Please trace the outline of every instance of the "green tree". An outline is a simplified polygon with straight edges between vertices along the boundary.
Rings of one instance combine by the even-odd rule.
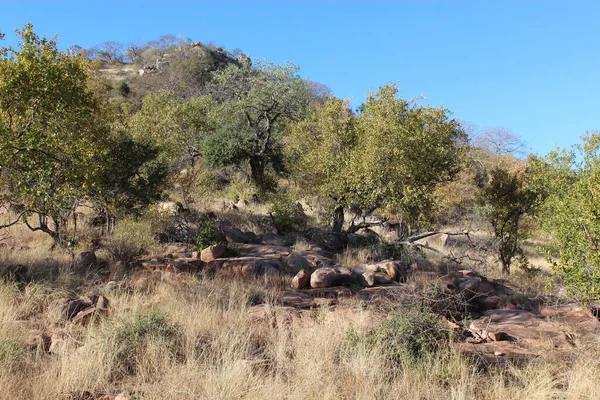
[[[137,139],[149,141],[159,147],[161,151],[161,157],[172,167],[181,167],[186,164],[193,167],[198,157],[202,157],[202,148],[204,139],[215,130],[214,113],[214,105],[209,97],[197,97],[186,100],[176,99],[172,93],[158,93],[145,96],[141,109],[132,118],[130,122],[130,128]]]
[[[545,229],[550,233],[553,240],[548,253],[548,258],[557,277],[562,278],[570,292],[586,300],[600,300],[600,294],[600,132],[591,132],[584,135],[582,144],[569,151],[560,150],[551,153],[544,158],[538,158],[533,160],[537,181],[537,187],[541,188],[547,196],[541,207],[540,218]]]
[[[31,24],[17,32],[20,38],[19,47],[0,47],[0,178],[8,199],[25,206],[21,216],[32,230],[40,230],[48,234],[59,244],[63,242],[63,232],[66,221],[83,195],[96,185],[100,167],[97,162],[107,149],[101,145],[109,130],[101,102],[88,87],[87,60],[60,52],[55,41],[37,37]],[[31,224],[27,217],[37,215],[37,224]]]
[[[317,104],[311,107],[306,118],[290,126],[286,150],[288,168],[297,184],[310,194],[330,199],[333,203],[333,211],[336,216],[332,228],[334,232],[341,232],[343,224],[344,207],[349,205],[348,199],[352,190],[347,179],[351,172],[351,157],[358,142],[357,133],[354,125],[355,119],[348,107],[348,103],[339,99],[330,97],[322,104]]]
[[[394,85],[383,86],[375,95],[370,95],[360,115],[352,115],[344,101],[329,98],[323,105],[317,105],[312,108],[307,119],[292,126],[288,147],[290,163],[302,186],[314,194],[330,197],[334,203],[333,232],[340,232],[344,223],[344,208],[351,207],[366,215],[378,209],[397,214],[405,222],[416,226],[431,217],[431,205],[433,201],[433,190],[439,183],[452,179],[459,170],[466,136],[455,121],[449,118],[447,110],[420,106],[396,97],[397,89]],[[351,226],[351,230],[358,229],[358,225]]]
[[[221,105],[220,113],[224,120],[222,125],[233,131],[242,131],[242,133],[226,133],[230,137],[237,137],[252,132],[252,140],[244,155],[250,169],[250,175],[254,183],[260,188],[266,189],[273,183],[267,176],[269,167],[279,170],[282,165],[280,161],[282,148],[281,143],[285,125],[291,121],[298,121],[302,119],[307,108],[309,92],[306,84],[297,74],[298,68],[292,65],[281,66],[264,63],[253,68],[249,63],[242,66],[231,65],[215,74],[210,88],[214,97]],[[224,140],[214,140],[206,143],[220,145]],[[221,130],[222,135],[226,131]]]
[[[483,214],[491,226],[496,242],[496,250],[502,266],[502,273],[509,275],[514,260],[518,259],[522,267],[528,266],[528,262],[522,248],[522,242],[526,237],[527,232],[522,228],[521,224],[524,216],[533,212],[538,200],[538,194],[529,183],[529,174],[525,163],[515,160],[508,156],[508,161],[493,168],[489,174],[489,182],[482,188],[481,199],[483,206]]]
[[[363,210],[371,210],[377,208],[385,208],[390,212],[398,215],[403,222],[414,227],[430,222],[433,216],[434,190],[439,184],[453,179],[461,169],[467,136],[457,121],[451,118],[448,110],[443,108],[425,107],[397,97],[398,88],[394,85],[388,85],[380,88],[376,94],[369,95],[357,124],[359,139],[352,165],[351,183],[352,191],[351,202]]]

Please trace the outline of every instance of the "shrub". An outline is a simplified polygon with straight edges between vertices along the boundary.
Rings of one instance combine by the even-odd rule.
[[[442,348],[447,344],[450,338],[450,331],[439,319],[425,312],[413,310],[405,314],[398,313],[383,321],[380,326],[371,332],[365,333],[350,331],[347,337],[347,343],[351,349],[360,345],[369,347],[382,349],[385,353],[385,358],[393,365],[401,366],[407,363],[412,363],[422,359]]]
[[[288,196],[282,195],[273,198],[271,201],[269,213],[277,230],[281,233],[292,231],[299,228],[304,228],[306,223],[304,214],[297,203]]]
[[[130,218],[121,221],[117,226],[115,230],[105,246],[106,249],[114,260],[121,261],[127,264],[131,263],[144,254],[148,248],[154,245],[152,230],[150,224]]]
[[[180,334],[178,328],[167,320],[164,315],[157,311],[152,310],[144,314],[138,314],[134,316],[132,320],[122,321],[118,326],[114,338],[119,345],[116,360],[116,370],[121,374],[131,374],[136,372],[139,363],[143,356],[143,352],[151,345],[156,344],[167,354],[173,357],[177,357],[180,352]]]
[[[130,88],[127,82],[123,80],[124,81],[119,81],[119,83],[117,85],[117,90],[120,95],[124,97],[128,96],[130,92]]]
[[[226,240],[223,237],[219,229],[217,221],[212,220],[208,220],[201,226],[196,230],[195,242],[197,250],[200,251],[212,245],[219,244],[227,244]]]

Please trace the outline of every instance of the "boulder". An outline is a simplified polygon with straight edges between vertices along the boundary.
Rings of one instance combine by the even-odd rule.
[[[496,296],[488,296],[490,297],[485,297],[476,299],[476,302],[480,309],[484,311],[499,309],[502,301],[500,297]]]
[[[243,243],[257,243],[257,236],[252,232],[244,232],[237,228],[227,225],[221,226],[221,230],[228,242]]]
[[[221,257],[225,254],[226,246],[222,244],[216,244],[218,245],[213,245],[206,248],[201,251],[200,257],[201,261],[205,262],[209,262]]]
[[[310,272],[306,269],[301,269],[293,278],[292,280],[291,287],[295,289],[307,289],[311,287],[311,276]]]
[[[75,258],[74,263],[76,267],[81,268],[85,268],[93,266],[97,261],[97,258],[94,252],[80,252]]]
[[[357,284],[358,282],[357,276],[348,268],[340,267],[324,267],[316,270],[311,274],[310,284],[312,288],[326,288],[351,284]]]
[[[282,291],[277,298],[277,301],[282,305],[288,307],[292,307],[300,309],[305,308],[309,308],[314,306],[314,300],[312,296],[303,292]]]
[[[374,286],[377,284],[389,284],[394,282],[386,273],[370,271],[365,272],[361,275],[364,277],[363,285],[370,287]]]
[[[365,272],[369,271],[373,272],[384,273],[392,280],[396,282],[405,282],[407,278],[408,274],[407,268],[401,263],[397,261],[387,260],[375,264],[371,264],[364,267]]]
[[[299,272],[303,270],[307,270],[311,269],[312,265],[306,258],[301,255],[297,254],[291,254],[284,258],[284,262],[287,268],[287,271],[294,274]]]
[[[274,233],[267,232],[261,236],[261,240],[262,244],[268,245],[285,246],[289,246],[293,243],[292,242],[291,240],[283,236],[278,235]]]
[[[67,300],[63,310],[66,318],[76,323],[87,324],[98,316],[108,314],[109,300],[103,296],[94,295],[81,299],[75,299]]]

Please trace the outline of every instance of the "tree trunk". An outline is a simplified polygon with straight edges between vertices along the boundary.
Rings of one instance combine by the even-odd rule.
[[[264,183],[265,171],[265,163],[263,157],[254,157],[249,160],[251,176],[252,181],[259,187],[262,187]]]
[[[333,218],[332,231],[332,232],[337,234],[341,233],[343,228],[344,222],[344,207],[342,206],[337,206],[334,210]]]

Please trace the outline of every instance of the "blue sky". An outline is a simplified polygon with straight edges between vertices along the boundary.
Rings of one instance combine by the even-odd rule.
[[[59,35],[59,46],[65,48],[75,43],[86,48],[110,40],[124,42],[153,40],[164,34],[182,35],[201,42],[211,41],[228,49],[240,48],[251,57],[265,59],[278,63],[291,62],[300,66],[303,77],[326,84],[338,97],[351,98],[354,105],[361,104],[368,92],[388,82],[398,83],[401,97],[410,98],[421,95],[427,98],[422,103],[447,107],[457,119],[468,121],[481,128],[504,127],[523,137],[532,151],[543,155],[556,146],[565,147],[579,142],[579,137],[587,130],[600,129],[600,22],[600,2],[588,1],[474,1],[250,1],[120,1],[98,0],[60,1],[23,1],[1,0],[0,31],[7,34],[8,43],[14,41],[13,28],[32,22],[38,34],[46,36]]]

